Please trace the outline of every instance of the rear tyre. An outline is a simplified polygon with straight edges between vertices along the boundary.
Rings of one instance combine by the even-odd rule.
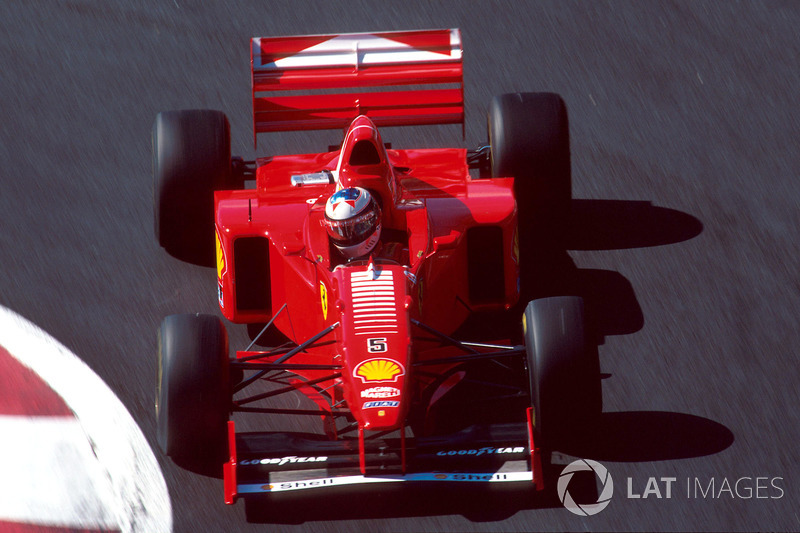
[[[158,369],[156,399],[157,439],[162,452],[183,468],[207,475],[219,475],[227,454],[227,422],[230,410],[231,398],[227,333],[221,321],[216,316],[193,314],[166,316],[160,327],[158,339]]]
[[[223,112],[208,110],[182,110],[162,112],[157,115],[152,132],[153,156],[155,233],[160,245],[171,255],[183,261],[204,266],[215,266],[214,221],[214,191],[232,188],[230,134],[229,122]]]
[[[534,410],[534,438],[538,446],[547,450],[552,450],[568,442],[572,436],[586,433],[590,430],[601,410],[602,397],[598,362],[595,351],[589,350],[584,325],[584,307],[582,298],[571,296],[538,299],[530,302],[525,310],[523,323],[532,406]]]
[[[515,188],[521,220],[527,222],[544,222],[548,227],[539,229],[549,234],[560,233],[567,218],[571,201],[571,176],[568,116],[565,103],[559,95],[552,93],[511,93],[497,96],[491,101],[488,116],[488,133],[491,150],[490,165],[492,177],[515,177]]]
[[[491,101],[488,114],[488,132],[490,148],[491,177],[513,177],[515,197],[517,202],[518,240],[521,268],[521,287],[524,301],[534,297],[538,275],[536,271],[543,254],[550,254],[564,249],[564,240],[571,202],[571,183],[569,129],[566,107],[560,96],[552,93],[511,93],[497,96]]]

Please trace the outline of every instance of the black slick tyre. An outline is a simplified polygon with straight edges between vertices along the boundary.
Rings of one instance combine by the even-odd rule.
[[[531,400],[534,411],[534,438],[538,446],[544,449],[552,450],[567,442],[571,436],[584,433],[590,429],[600,412],[602,398],[598,362],[594,352],[589,350],[584,324],[584,307],[582,298],[571,296],[535,299],[526,306],[523,322]]]
[[[550,224],[549,230],[557,232],[566,220],[571,202],[571,180],[569,128],[566,106],[562,98],[555,93],[510,93],[497,96],[491,101],[488,114],[488,133],[491,150],[490,163],[492,177],[515,177],[515,192],[518,199],[521,220],[537,220],[532,216],[538,213],[543,222]]]
[[[521,298],[524,302],[542,293],[540,270],[543,256],[550,256],[563,250],[571,202],[571,179],[569,129],[566,105],[559,95],[551,93],[510,93],[496,96],[491,102],[488,113],[488,133],[490,149],[490,177],[513,177],[517,209],[518,233],[516,237],[519,246]]]
[[[219,318],[211,315],[184,314],[167,316],[161,324],[158,337],[158,371],[156,389],[157,441],[162,452],[183,468],[207,475],[219,475],[227,454],[227,424],[231,402],[227,333]]]
[[[215,261],[214,226],[214,191],[230,188],[232,183],[230,136],[230,125],[223,112],[210,110],[182,110],[161,112],[156,117],[152,132],[153,155],[155,232],[158,242],[170,255],[187,262],[204,266],[213,266]]]

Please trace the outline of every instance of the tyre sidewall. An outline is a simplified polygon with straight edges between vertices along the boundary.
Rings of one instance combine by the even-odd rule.
[[[492,177],[513,177],[521,244],[522,248],[558,247],[562,245],[571,203],[571,171],[568,116],[565,103],[558,94],[551,93],[511,93],[497,96],[491,101],[488,114],[488,133],[491,150],[490,165]]]
[[[210,110],[184,110],[163,112],[157,115],[152,131],[154,191],[154,226],[157,239],[167,252],[181,260],[205,266],[214,266],[214,191],[229,188],[232,184],[231,170],[230,127],[227,119],[222,112]]]
[[[599,411],[599,374],[588,346],[584,328],[583,300],[578,297],[567,296],[538,299],[529,303],[525,311],[525,339],[531,399],[535,415],[534,423],[535,439],[542,447],[553,449],[564,443],[569,436],[583,432],[589,428]]]
[[[230,387],[227,334],[223,325],[217,317],[209,315],[173,315],[164,319],[159,330],[158,347],[157,418],[157,440],[162,452],[171,457],[179,466],[204,473],[210,468],[216,468],[225,460],[227,424],[230,405]]]

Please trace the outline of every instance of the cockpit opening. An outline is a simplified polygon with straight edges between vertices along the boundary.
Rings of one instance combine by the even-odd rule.
[[[353,166],[364,165],[376,165],[381,163],[380,156],[374,144],[369,140],[360,140],[354,144],[349,160],[349,165]]]

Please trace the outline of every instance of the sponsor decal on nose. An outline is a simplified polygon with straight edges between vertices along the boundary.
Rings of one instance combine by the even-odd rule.
[[[380,382],[396,382],[398,378],[404,374],[404,370],[401,364],[396,361],[389,359],[378,358],[365,361],[359,364],[354,371],[355,376],[359,377],[363,383]]]

